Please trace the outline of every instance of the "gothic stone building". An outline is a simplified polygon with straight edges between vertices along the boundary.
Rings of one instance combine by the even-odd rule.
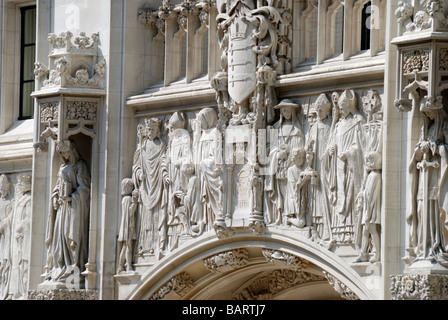
[[[236,300],[337,299],[362,300],[447,299],[448,274],[448,0],[111,0],[2,0],[0,10],[0,299]]]

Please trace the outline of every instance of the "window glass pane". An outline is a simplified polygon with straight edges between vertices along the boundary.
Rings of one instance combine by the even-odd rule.
[[[33,80],[34,78],[34,71],[35,51],[35,46],[28,46],[24,48],[23,55],[23,79],[24,81]]]
[[[370,42],[371,16],[370,18],[371,12],[371,3],[370,1],[365,4],[365,5],[362,12],[361,29],[361,46],[360,50],[366,50],[370,49]]]
[[[30,97],[31,94],[34,90],[34,82],[30,82],[23,84],[22,101],[22,112],[21,116],[25,118],[28,117],[33,117],[34,103],[34,99]]]
[[[22,34],[21,43],[21,65],[20,88],[20,119],[32,118],[34,114],[34,99],[30,97],[35,88],[34,79],[35,48],[36,34],[36,6],[26,7],[21,9],[21,23],[22,29],[21,36]]]
[[[28,9],[24,11],[24,18],[23,16],[24,22],[24,38],[23,40],[25,45],[29,44],[33,44],[35,43],[36,33],[36,9]]]

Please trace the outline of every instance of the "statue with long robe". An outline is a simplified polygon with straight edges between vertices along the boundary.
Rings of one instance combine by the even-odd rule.
[[[171,182],[169,176],[166,155],[166,144],[161,138],[161,120],[157,118],[146,119],[146,132],[142,135],[140,143],[134,156],[133,175],[133,179],[135,186],[139,191],[142,204],[140,210],[139,254],[148,253],[162,255],[167,248],[167,227],[168,219],[167,215],[168,199],[168,189]]]
[[[58,282],[63,282],[74,273],[80,275],[85,269],[88,257],[88,235],[90,204],[90,197],[91,183],[90,172],[86,163],[81,157],[77,146],[73,140],[58,141],[56,149],[60,156],[62,161],[57,176],[57,182],[52,194],[52,205],[47,222],[46,236],[45,236],[47,248],[47,268],[46,280]]]

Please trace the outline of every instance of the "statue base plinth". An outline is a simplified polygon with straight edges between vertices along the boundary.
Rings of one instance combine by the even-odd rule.
[[[118,298],[119,300],[123,300],[127,298],[132,290],[141,282],[141,275],[138,273],[134,271],[126,271],[118,274],[114,276],[116,280],[118,283]]]
[[[419,274],[423,275],[432,274],[443,274],[448,276],[448,268],[441,265],[441,264],[427,260],[419,260],[414,262],[413,261],[412,265],[406,268],[405,271],[406,274]]]

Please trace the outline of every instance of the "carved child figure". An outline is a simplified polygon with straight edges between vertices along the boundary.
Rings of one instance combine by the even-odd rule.
[[[354,263],[371,261],[372,263],[380,261],[380,230],[379,230],[381,222],[381,199],[382,177],[381,173],[382,165],[382,155],[378,152],[369,152],[366,156],[366,162],[367,176],[364,187],[358,196],[359,200],[361,201],[362,215],[361,219],[362,229],[362,242],[359,256],[355,259]],[[373,245],[372,251],[374,254],[370,260],[368,252],[369,248],[370,238],[371,237]]]
[[[312,175],[304,174],[302,167],[304,165],[306,154],[305,150],[296,148],[292,150],[291,154],[293,162],[293,166],[288,169],[287,177],[288,183],[288,191],[285,203],[285,212],[287,224],[300,228],[306,227],[306,212],[303,208],[306,196],[302,191],[302,190],[307,183],[311,181]]]
[[[137,240],[136,227],[136,215],[138,203],[138,190],[134,190],[134,184],[132,179],[126,178],[122,180],[122,216],[118,240],[119,244],[119,253],[120,251],[118,273],[125,271],[129,272],[132,271],[133,254],[136,238]]]

